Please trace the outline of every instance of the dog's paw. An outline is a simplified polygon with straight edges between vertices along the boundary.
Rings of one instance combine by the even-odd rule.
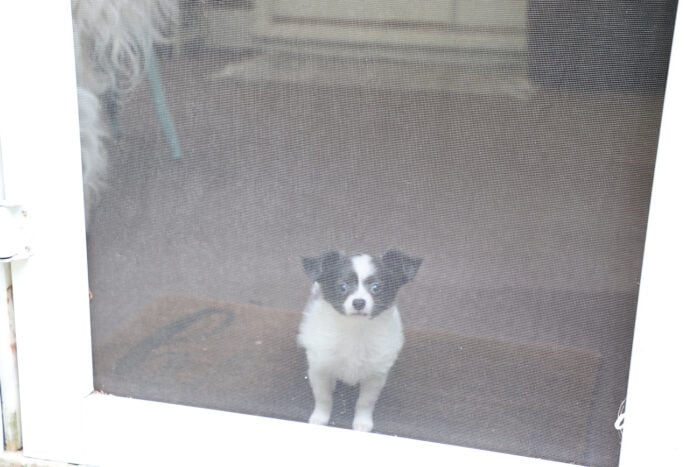
[[[373,428],[373,421],[371,416],[356,415],[353,421],[353,430],[364,432],[371,432]]]
[[[320,425],[327,425],[329,421],[330,417],[330,413],[325,411],[318,410],[314,410],[312,414],[309,419],[309,424]]]

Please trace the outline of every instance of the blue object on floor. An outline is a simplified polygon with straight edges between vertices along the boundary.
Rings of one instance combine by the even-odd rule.
[[[175,126],[170,112],[167,103],[161,80],[157,57],[154,51],[148,55],[146,62],[146,73],[150,85],[156,111],[162,128],[171,150],[172,158],[176,160],[181,159],[181,149]]]

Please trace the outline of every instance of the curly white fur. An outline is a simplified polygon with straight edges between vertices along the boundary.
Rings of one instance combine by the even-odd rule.
[[[107,164],[106,149],[104,143],[107,134],[104,126],[100,100],[93,92],[83,87],[78,87],[79,112],[82,159],[84,195],[86,206],[90,205],[87,200],[94,200],[98,195],[103,185],[103,177],[107,170]]]
[[[111,91],[129,91],[140,81],[143,70],[155,43],[166,43],[179,19],[178,0],[72,0],[73,16],[77,63],[78,79],[79,83],[98,95]]]
[[[142,79],[144,68],[152,53],[154,44],[167,42],[179,20],[179,0],[72,0],[72,5],[77,78],[86,209],[89,215],[91,204],[103,183],[108,165],[105,139],[108,135],[104,119],[101,97],[108,94],[115,98],[122,97],[136,86]]]

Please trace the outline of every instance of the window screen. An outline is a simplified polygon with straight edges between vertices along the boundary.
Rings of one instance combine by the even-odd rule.
[[[375,409],[374,432],[574,463],[616,466],[621,438],[613,426],[625,394],[650,194],[676,2],[666,1],[446,0],[442,1],[238,0],[73,0],[88,232],[95,386],[106,393],[306,422],[314,405],[303,351],[295,340],[311,285],[301,261],[331,250],[378,255],[393,247],[424,260],[418,273],[397,295],[406,340]],[[330,425],[350,429],[357,388],[341,384],[336,387]]]

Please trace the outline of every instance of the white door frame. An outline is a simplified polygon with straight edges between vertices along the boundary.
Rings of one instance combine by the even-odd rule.
[[[73,62],[70,1],[0,2],[0,136],[7,197],[28,207],[33,233],[33,258],[11,265],[14,288],[25,454],[31,457],[95,465],[221,465],[247,459],[261,463],[297,460],[313,466],[331,462],[341,465],[409,461],[430,464],[544,466],[556,463],[452,446],[316,426],[280,420],[96,394],[93,390],[90,327],[77,108]],[[688,123],[689,113],[696,114],[700,105],[695,79],[698,75],[694,47],[699,41],[700,8],[694,0],[680,2],[654,187],[634,346],[622,462],[626,466],[647,464],[688,465],[695,460],[698,382],[691,379],[699,353],[697,297],[693,296],[698,262],[698,227],[689,225],[689,218],[697,218],[699,196],[697,122]]]

